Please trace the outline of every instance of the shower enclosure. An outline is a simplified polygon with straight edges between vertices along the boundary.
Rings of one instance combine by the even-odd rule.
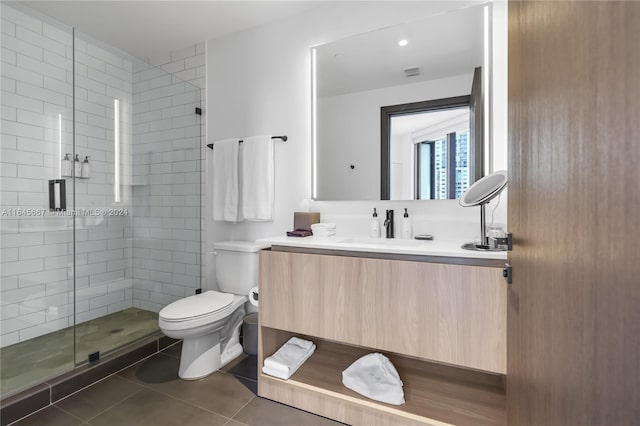
[[[89,356],[102,355],[157,331],[157,312],[168,303],[193,293],[200,285],[200,196],[201,130],[199,114],[201,89],[167,72],[21,6],[2,2],[1,127],[1,219],[0,300],[1,305],[0,390],[3,398],[88,362]]]

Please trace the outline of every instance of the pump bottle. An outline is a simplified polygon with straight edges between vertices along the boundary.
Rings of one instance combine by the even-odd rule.
[[[405,239],[411,239],[412,237],[412,223],[407,211],[407,208],[405,208],[403,217],[402,222],[402,238]]]
[[[76,154],[74,161],[74,178],[80,178],[81,176],[81,163],[79,158],[79,154]]]
[[[376,209],[374,207],[374,210],[372,218],[370,224],[370,237],[373,238],[380,238],[380,224],[377,213]]]
[[[81,173],[80,177],[83,179],[89,179],[90,177],[91,172],[90,165],[88,158],[90,158],[90,156],[85,156],[85,158],[81,166]]]
[[[66,153],[65,157],[61,161],[61,177],[71,177],[72,175],[72,164],[70,156],[72,154]]]

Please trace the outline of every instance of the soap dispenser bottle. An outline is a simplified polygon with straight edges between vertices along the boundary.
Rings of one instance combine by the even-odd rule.
[[[72,175],[72,166],[71,157],[70,159],[71,154],[70,153],[66,153],[64,159],[61,160],[61,177],[71,177]]]
[[[74,177],[76,178],[80,178],[81,174],[81,163],[79,158],[79,154],[76,154],[74,161]]]
[[[370,237],[375,238],[380,238],[380,224],[377,213],[376,208],[374,208],[374,210],[372,218],[370,224]]]
[[[405,208],[403,217],[402,222],[402,238],[405,239],[411,239],[412,237],[412,224],[408,214],[407,208]]]
[[[89,179],[91,174],[90,165],[88,158],[90,158],[90,156],[85,156],[85,158],[81,166],[81,173],[80,177],[83,179]]]

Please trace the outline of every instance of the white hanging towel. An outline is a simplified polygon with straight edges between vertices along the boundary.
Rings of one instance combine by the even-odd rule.
[[[214,142],[214,146],[212,158],[212,180],[211,184],[212,188],[213,219],[217,221],[239,222],[243,220],[239,206],[239,154],[239,139],[227,139]]]
[[[280,348],[271,356],[265,359],[262,371],[266,374],[286,380],[290,378],[314,352],[316,348],[313,342],[301,339],[296,337],[292,337]]]
[[[394,366],[387,357],[379,353],[371,353],[360,358],[353,363],[342,373],[343,379],[343,384],[348,388],[368,398],[394,405],[400,405],[405,404],[403,388],[403,384]]]
[[[274,194],[274,143],[270,136],[255,136],[244,139],[242,150],[242,200],[241,205],[244,219],[251,221],[269,221],[273,219]]]

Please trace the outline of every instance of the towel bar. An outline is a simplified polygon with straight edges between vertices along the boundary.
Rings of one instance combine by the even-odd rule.
[[[272,136],[271,139],[280,139],[284,142],[286,142],[288,139],[289,138],[285,135],[281,135],[283,136]],[[209,143],[211,144],[207,144],[207,147],[211,149],[213,149],[214,145],[213,143]],[[239,143],[243,143],[243,140],[239,140]]]

